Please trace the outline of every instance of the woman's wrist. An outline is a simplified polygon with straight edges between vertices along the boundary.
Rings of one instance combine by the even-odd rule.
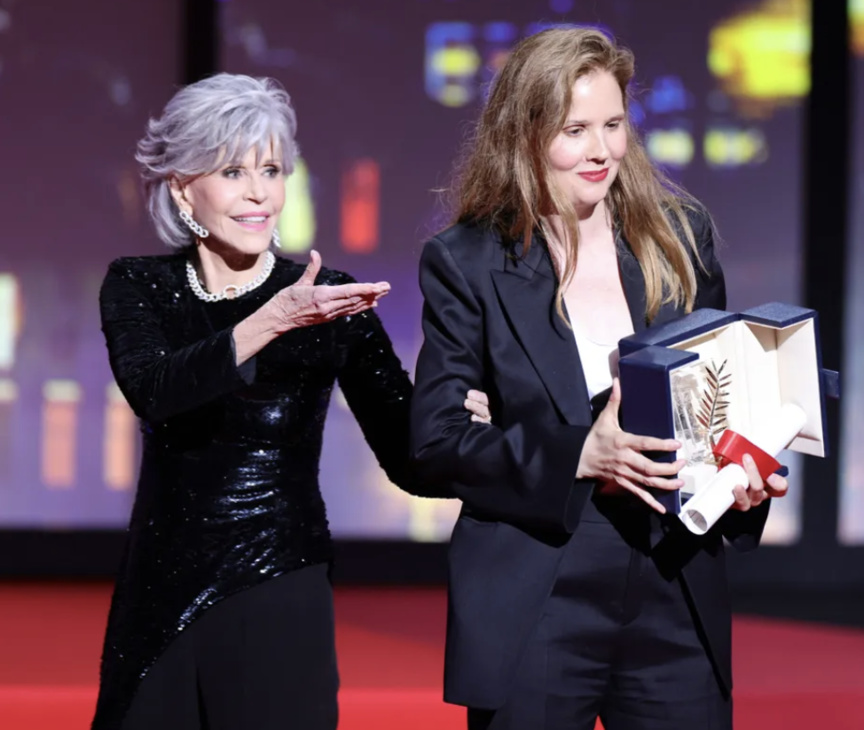
[[[285,326],[269,305],[266,305],[239,323],[234,327],[233,334],[238,366],[255,355],[268,344],[290,328]]]
[[[582,449],[576,471],[576,479],[582,480],[594,478],[596,475],[590,467],[591,442],[591,435],[590,431]]]

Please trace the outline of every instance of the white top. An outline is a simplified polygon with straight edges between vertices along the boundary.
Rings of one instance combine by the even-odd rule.
[[[573,330],[590,399],[612,386],[613,378],[618,376],[618,351],[617,342],[611,343],[602,343],[592,340],[574,325]]]

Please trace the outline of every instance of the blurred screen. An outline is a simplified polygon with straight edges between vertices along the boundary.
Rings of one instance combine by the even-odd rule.
[[[423,240],[449,221],[438,192],[449,183],[451,166],[481,106],[487,86],[516,40],[556,23],[590,24],[613,34],[636,53],[637,95],[633,111],[653,159],[710,208],[724,240],[720,253],[728,281],[730,309],[736,310],[773,300],[797,303],[800,289],[801,107],[809,88],[809,3],[802,0],[716,0],[710,3],[665,0],[662,13],[645,0],[541,1],[503,4],[489,0],[330,0],[301,7],[258,0],[222,1],[222,70],[278,78],[290,93],[297,109],[303,166],[289,181],[289,202],[281,223],[286,252],[301,261],[314,243],[327,266],[348,271],[359,279],[390,279],[394,289],[378,310],[407,369],[412,370],[421,342],[417,263]],[[434,540],[448,537],[459,503],[410,498],[391,485],[377,466],[343,400],[337,397],[329,416],[321,474],[332,527],[336,535]],[[775,504],[765,538],[775,542],[794,542],[799,532],[800,483],[793,477],[792,496]],[[797,474],[797,461],[790,457],[783,460]]]
[[[864,121],[864,3],[859,0],[849,0],[852,59],[852,131],[852,144],[853,150],[851,174],[848,264],[846,269],[845,350],[843,373],[841,444],[841,458],[838,537],[842,544],[864,544],[864,453],[860,447],[864,436],[864,371],[860,364],[864,355],[864,288],[861,284],[864,276],[864,138],[860,132]]]
[[[118,256],[162,252],[144,215],[133,152],[149,116],[162,108],[179,80],[179,8],[173,0],[116,0],[16,2],[0,0],[0,135],[5,173],[0,205],[3,230],[0,251],[0,525],[19,527],[118,527],[126,524],[136,477],[138,442],[136,420],[113,384],[99,323],[98,290],[110,260]]]
[[[798,302],[800,285],[801,106],[809,87],[809,3],[805,0],[665,0],[662,13],[645,0],[530,0],[506,5],[489,0],[340,0],[298,5],[261,0],[222,0],[221,9],[221,69],[277,78],[288,88],[298,113],[302,162],[287,182],[288,200],[280,225],[285,254],[303,261],[314,244],[327,266],[347,271],[360,280],[390,280],[394,289],[378,309],[407,370],[412,371],[421,340],[417,263],[423,240],[449,221],[438,190],[447,186],[453,162],[480,108],[488,82],[517,40],[554,23],[591,24],[614,34],[637,55],[637,89],[633,112],[653,159],[709,207],[719,227],[731,310],[774,300]],[[159,253],[162,248],[145,217],[132,155],[149,115],[158,114],[176,86],[178,65],[176,4],[166,0],[42,5],[0,1],[0,130],[12,171],[0,202],[5,221],[0,273],[0,525],[22,527],[122,527],[127,520],[139,461],[137,423],[111,380],[98,320],[97,291],[109,261],[119,255]],[[411,498],[388,484],[338,391],[329,415],[321,473],[332,529],[340,537],[440,540],[448,537],[459,504]],[[793,479],[792,496],[775,504],[766,535],[774,542],[793,542],[799,533],[800,484]],[[92,43],[68,29],[87,27]]]

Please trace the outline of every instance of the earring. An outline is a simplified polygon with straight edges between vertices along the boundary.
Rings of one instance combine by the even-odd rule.
[[[203,226],[193,219],[191,215],[184,210],[180,209],[179,212],[179,217],[194,234],[200,239],[206,238],[210,235],[208,230]]]
[[[282,244],[281,238],[278,229],[278,227],[274,227],[271,240],[272,244],[275,248],[280,249]]]

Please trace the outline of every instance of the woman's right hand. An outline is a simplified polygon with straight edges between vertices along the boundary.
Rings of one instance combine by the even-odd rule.
[[[281,333],[291,329],[324,323],[346,316],[357,314],[377,305],[377,301],[391,291],[389,282],[367,283],[354,283],[330,286],[313,284],[321,268],[321,257],[314,249],[310,254],[311,260],[300,279],[292,285],[281,290],[265,306],[276,319],[276,328]]]
[[[654,462],[642,453],[646,451],[661,451],[674,452],[682,445],[676,440],[633,435],[622,430],[619,424],[619,413],[621,398],[620,385],[617,378],[613,382],[612,393],[606,406],[600,414],[589,432],[584,444],[576,476],[581,479],[597,479],[605,483],[599,492],[610,494],[624,490],[637,496],[659,513],[665,513],[665,509],[651,494],[647,488],[674,490],[683,487],[683,480],[667,478],[677,474],[686,463],[683,459],[670,463]]]
[[[328,322],[338,318],[360,313],[377,305],[377,301],[389,292],[390,286],[388,282],[371,283],[354,283],[339,285],[315,285],[315,279],[321,269],[321,257],[315,250],[310,253],[311,260],[301,277],[292,285],[281,290],[258,310],[235,326],[233,330],[236,364],[239,366],[254,356],[273,340],[289,330]]]

